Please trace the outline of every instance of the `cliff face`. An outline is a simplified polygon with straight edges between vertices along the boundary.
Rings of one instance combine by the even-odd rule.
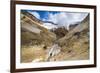
[[[61,27],[53,29],[51,31],[56,34],[57,39],[59,39],[65,36],[68,32],[68,30],[64,27]]]
[[[47,29],[41,26],[42,24],[43,26],[43,22],[39,20],[32,15],[27,12],[25,13],[26,12],[23,13],[22,11],[21,16],[21,39],[22,45],[40,45],[41,44],[48,45],[52,44],[52,42],[56,39],[56,35],[55,34],[51,32]]]

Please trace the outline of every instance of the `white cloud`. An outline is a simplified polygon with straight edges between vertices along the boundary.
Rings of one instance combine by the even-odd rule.
[[[36,17],[36,18],[40,19],[40,16],[38,12],[34,12],[28,11],[30,13]]]
[[[54,14],[52,13],[48,13],[48,19],[46,19],[46,21],[50,21],[55,23],[58,24],[58,28],[60,26],[65,26],[67,29],[70,24],[82,21],[87,15],[89,13],[77,13],[71,12],[73,13],[69,12],[61,12],[59,13]],[[44,18],[44,20],[45,20],[45,19]]]

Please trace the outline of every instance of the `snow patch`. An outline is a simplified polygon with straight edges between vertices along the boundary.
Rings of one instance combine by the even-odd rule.
[[[57,25],[51,24],[53,23],[45,23],[41,26],[43,26],[48,29],[58,28]]]

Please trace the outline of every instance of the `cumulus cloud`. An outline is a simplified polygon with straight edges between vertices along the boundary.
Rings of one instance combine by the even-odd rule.
[[[36,18],[40,19],[40,17],[39,13],[34,11],[35,12],[29,11],[28,12],[30,13],[36,17]]]
[[[68,12],[58,12],[60,13],[52,14],[54,13],[49,13],[48,15],[48,19],[42,19],[44,20],[53,22],[57,24],[58,24],[58,28],[60,26],[64,26],[68,28],[69,25],[77,22],[81,22],[88,14],[89,13],[82,13]]]

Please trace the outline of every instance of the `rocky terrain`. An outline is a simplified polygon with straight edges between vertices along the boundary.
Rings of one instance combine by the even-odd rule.
[[[60,53],[62,53],[60,56],[60,54],[54,58],[57,58],[55,59],[66,60],[82,60],[89,59],[89,14],[83,21],[72,29],[63,37],[58,40],[58,44],[60,45],[62,49],[61,48],[62,52]]]
[[[89,15],[81,22],[78,24],[73,25],[69,26],[70,30],[67,30],[67,29],[63,27],[52,29],[48,29],[43,26],[44,22],[36,18],[36,17],[29,13],[24,11],[25,12],[21,12],[21,60],[22,64],[24,61],[25,63],[30,62],[41,62],[52,61],[56,61],[73,60],[84,60],[89,59]],[[53,23],[51,22],[50,22],[48,23]]]

